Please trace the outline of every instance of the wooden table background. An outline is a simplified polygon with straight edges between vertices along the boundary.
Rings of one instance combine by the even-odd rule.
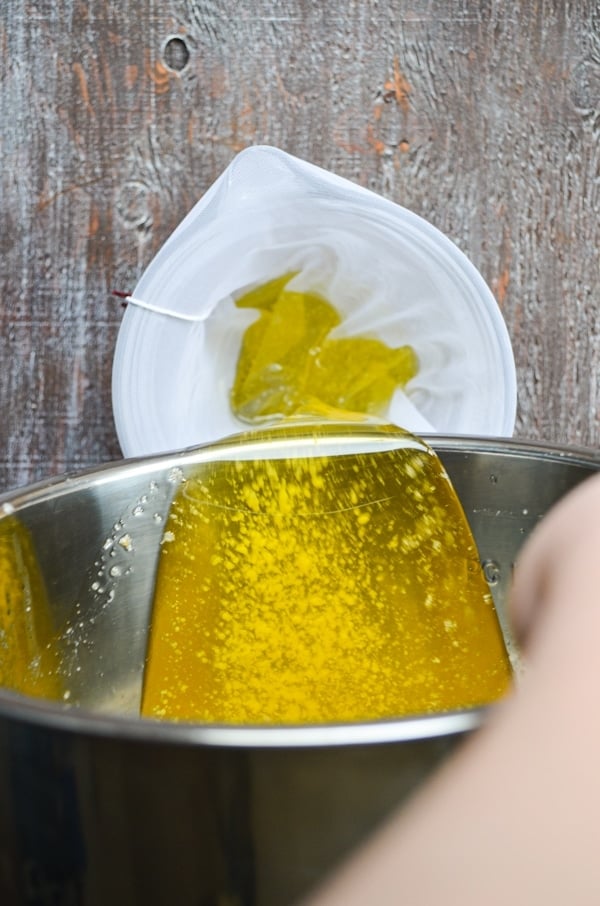
[[[257,0],[1,0],[0,23],[0,489],[121,457],[111,413],[111,367],[122,310],[110,289],[132,289],[145,266],[191,206],[244,146],[271,143],[378,191],[430,220],[462,247],[492,287],[508,325],[517,361],[519,393],[518,437],[599,447],[600,321],[599,269],[600,211],[600,3],[596,0]]]

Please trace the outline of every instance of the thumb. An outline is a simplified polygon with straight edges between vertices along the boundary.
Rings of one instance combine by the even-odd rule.
[[[560,611],[559,616],[564,616],[570,605],[581,606],[591,596],[600,603],[600,473],[585,480],[554,506],[544,518],[525,544],[517,561],[509,604],[509,613],[517,640],[525,649],[532,644],[541,627],[555,610]]]

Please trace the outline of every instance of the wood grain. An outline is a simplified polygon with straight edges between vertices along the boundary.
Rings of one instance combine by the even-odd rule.
[[[600,5],[597,0],[412,0],[161,0],[38,0],[4,0],[0,14],[0,195],[3,224],[0,247],[0,490],[121,456],[112,420],[110,386],[113,351],[122,311],[109,290],[130,288],[177,223],[240,149],[252,144],[271,143],[366,185],[426,217],[459,244],[493,288],[509,328],[519,371],[519,436],[594,447],[599,446],[600,322]]]

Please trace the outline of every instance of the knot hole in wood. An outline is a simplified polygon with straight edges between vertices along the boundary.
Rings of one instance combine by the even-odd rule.
[[[189,61],[190,55],[186,42],[181,37],[170,37],[166,42],[163,49],[163,59],[166,66],[173,71],[180,72],[185,68]]]

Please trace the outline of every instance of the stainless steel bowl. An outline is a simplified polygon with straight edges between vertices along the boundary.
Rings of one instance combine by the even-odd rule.
[[[411,791],[458,742],[484,720],[484,712],[474,711],[347,726],[249,728],[158,723],[138,719],[142,673],[159,538],[174,485],[207,454],[207,448],[140,461],[134,461],[34,486],[0,498],[0,521],[16,516],[29,530],[47,589],[52,620],[60,631],[68,699],[47,701],[0,689],[0,902],[8,904],[204,904],[251,904],[259,906],[285,905],[304,892]],[[600,467],[600,458],[593,453],[506,441],[437,437],[432,440],[464,505],[502,621],[513,565],[523,540],[556,500]]]

